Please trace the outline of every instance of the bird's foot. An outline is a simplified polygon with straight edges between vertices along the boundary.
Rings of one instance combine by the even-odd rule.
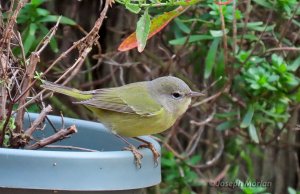
[[[152,143],[148,142],[146,143],[145,143],[139,146],[138,149],[142,148],[146,148],[150,149],[153,155],[154,162],[155,166],[158,166],[158,158],[160,157],[160,153],[156,150]]]
[[[131,145],[128,145],[128,146],[124,148],[124,150],[131,151],[133,153],[136,167],[139,169],[141,168],[141,162],[142,164],[141,160],[143,157],[143,156],[138,150],[135,146]]]

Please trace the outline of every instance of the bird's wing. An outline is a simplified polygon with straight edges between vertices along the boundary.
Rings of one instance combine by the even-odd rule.
[[[80,104],[102,109],[131,114],[136,114],[144,116],[153,116],[159,114],[163,111],[163,107],[152,98],[147,90],[146,83],[141,83],[137,84],[133,83],[120,87],[104,89],[95,90],[92,98],[88,100],[77,102]]]

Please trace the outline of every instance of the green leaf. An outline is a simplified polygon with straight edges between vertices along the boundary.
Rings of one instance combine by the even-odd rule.
[[[37,25],[35,23],[31,23],[29,27],[29,30],[27,36],[25,37],[24,46],[24,51],[26,55],[30,50],[30,49],[33,44],[35,40],[35,34],[37,29]]]
[[[59,16],[57,17],[61,17],[60,23],[62,24],[71,25],[76,25],[76,22],[73,20],[67,17],[63,16]]]
[[[287,66],[287,68],[289,71],[293,71],[294,72],[299,68],[300,64],[300,55],[298,58],[294,60],[294,61],[291,65]]]
[[[195,165],[201,161],[201,156],[199,155],[195,155],[191,157],[188,161],[189,164]]]
[[[291,187],[288,187],[288,193],[291,194],[297,194],[296,190]]]
[[[220,38],[215,38],[210,46],[210,48],[208,52],[207,56],[205,60],[205,65],[204,78],[206,79],[210,77],[214,64],[215,64],[215,60],[218,47],[220,40]]]
[[[188,37],[183,37],[172,40],[169,41],[169,44],[174,45],[183,45],[186,41],[187,38],[189,38],[188,41],[188,43],[198,42],[202,40],[211,40],[214,38],[210,35],[192,35]]]
[[[257,21],[259,22],[248,22],[247,24],[247,28],[251,28],[259,26],[262,26],[263,24],[263,22],[261,21]],[[245,23],[238,23],[236,24],[237,28],[243,28],[245,25]]]
[[[46,22],[44,23],[51,22],[55,22],[55,24],[60,16],[54,15],[48,15],[48,16],[41,18],[43,19],[37,20],[40,22]],[[62,16],[61,17],[60,23],[70,25],[76,25],[76,22],[69,18]]]
[[[138,49],[139,52],[142,52],[144,49],[146,45],[147,40],[150,30],[151,22],[150,17],[148,13],[148,9],[146,9],[143,15],[142,15],[137,23],[136,34]]]
[[[36,8],[36,12],[39,16],[40,17],[46,16],[50,14],[50,12],[48,10],[40,8]]]
[[[241,128],[245,128],[249,126],[251,124],[254,113],[254,109],[253,105],[249,105],[247,112],[244,117],[242,122],[240,126]]]
[[[224,34],[223,30],[210,30],[210,34],[214,37],[222,37]],[[226,34],[230,31],[228,29],[225,29],[225,34]]]
[[[259,140],[258,136],[257,131],[254,125],[251,123],[248,128],[249,133],[251,140],[252,140],[256,143],[259,143]]]
[[[215,114],[214,117],[219,118],[228,118],[236,116],[238,113],[239,112],[232,111],[232,112],[218,113]]]
[[[46,1],[47,0],[31,0],[30,4],[37,6],[36,7],[40,5]]]
[[[141,10],[141,9],[138,5],[129,3],[126,3],[125,5],[126,9],[127,9],[131,12],[136,14],[140,12]]]
[[[190,28],[179,19],[177,18],[175,18],[174,21],[177,25],[179,28],[179,29],[188,34],[191,32]]]
[[[236,122],[234,121],[227,121],[225,122],[224,122],[220,124],[216,127],[216,130],[223,131],[234,127],[235,125],[236,127]]]
[[[261,31],[259,32],[266,30],[266,31],[270,31],[274,29],[276,25],[272,25],[265,27],[267,26],[263,26],[264,23],[260,21],[258,22],[253,22],[247,23],[247,26],[248,30]],[[242,28],[244,27],[244,23],[238,23],[237,26],[238,28]]]
[[[265,0],[252,0],[259,5],[260,5],[267,8],[272,9],[270,10],[274,9],[274,6],[272,4]]]

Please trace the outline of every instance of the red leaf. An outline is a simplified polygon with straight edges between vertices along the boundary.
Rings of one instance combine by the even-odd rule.
[[[226,5],[230,4],[233,0],[228,0],[224,2],[214,2],[218,5]]]
[[[147,39],[149,39],[160,31],[173,19],[185,11],[186,9],[187,8],[181,6],[177,8],[176,9],[169,12],[166,12],[156,17],[151,21],[151,25],[149,35]],[[137,47],[137,43],[136,34],[135,32],[130,35],[122,42],[118,48],[119,51],[126,51],[131,49]]]

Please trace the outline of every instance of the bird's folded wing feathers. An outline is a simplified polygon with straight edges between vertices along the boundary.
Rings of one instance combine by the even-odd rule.
[[[153,116],[158,114],[163,111],[163,107],[152,98],[147,90],[147,87],[140,85],[130,84],[125,86],[113,88],[96,90],[92,98],[88,100],[77,102],[77,103],[85,105],[102,109],[114,111],[124,113],[132,114],[136,114],[144,116]]]

